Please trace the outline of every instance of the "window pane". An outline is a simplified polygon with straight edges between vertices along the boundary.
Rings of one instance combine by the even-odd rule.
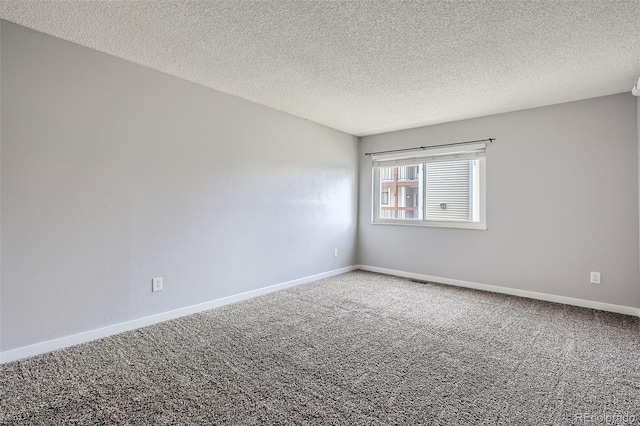
[[[472,182],[471,186],[472,192],[472,207],[471,209],[472,213],[471,222],[480,222],[480,160],[471,160],[472,174]]]
[[[479,160],[459,160],[453,161],[430,163],[426,164],[426,194],[427,220],[434,221],[453,221],[480,222],[480,185]]]
[[[408,165],[379,168],[379,176],[380,180],[379,185],[380,191],[379,198],[380,202],[378,216],[381,219],[421,220],[423,217],[422,211],[423,169],[422,165],[414,164],[416,165]]]

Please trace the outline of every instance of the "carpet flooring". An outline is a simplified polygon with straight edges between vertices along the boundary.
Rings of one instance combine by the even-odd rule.
[[[0,424],[61,425],[285,424],[298,425],[489,425],[640,424],[640,318],[436,284],[417,283],[390,276],[357,271],[88,343],[0,366]]]

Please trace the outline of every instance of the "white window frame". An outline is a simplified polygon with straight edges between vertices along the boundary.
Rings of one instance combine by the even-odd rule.
[[[486,230],[486,143],[475,143],[474,144],[462,145],[453,147],[429,148],[416,152],[404,152],[404,153],[372,155],[372,184],[371,223],[375,225],[390,225],[469,229]],[[466,160],[476,159],[480,161],[479,179],[480,195],[479,222],[459,221],[439,221],[420,219],[391,219],[379,217],[380,207],[380,167],[387,167],[414,164],[424,164],[445,161]],[[420,191],[421,197],[419,205],[425,215],[425,201],[428,194],[426,186],[427,182],[426,176],[423,175],[422,184]]]

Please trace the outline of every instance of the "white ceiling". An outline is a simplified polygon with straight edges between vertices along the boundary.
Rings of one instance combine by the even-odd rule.
[[[225,92],[360,136],[630,91],[640,74],[640,2],[599,0],[567,1],[244,1],[0,1],[1,18]]]

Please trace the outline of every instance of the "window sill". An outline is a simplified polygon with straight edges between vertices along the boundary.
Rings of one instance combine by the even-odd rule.
[[[406,226],[420,227],[443,228],[465,229],[476,230],[488,230],[485,223],[444,222],[424,221],[419,220],[413,221],[404,220],[402,221],[386,220],[382,221],[371,221],[371,225],[383,225]]]

